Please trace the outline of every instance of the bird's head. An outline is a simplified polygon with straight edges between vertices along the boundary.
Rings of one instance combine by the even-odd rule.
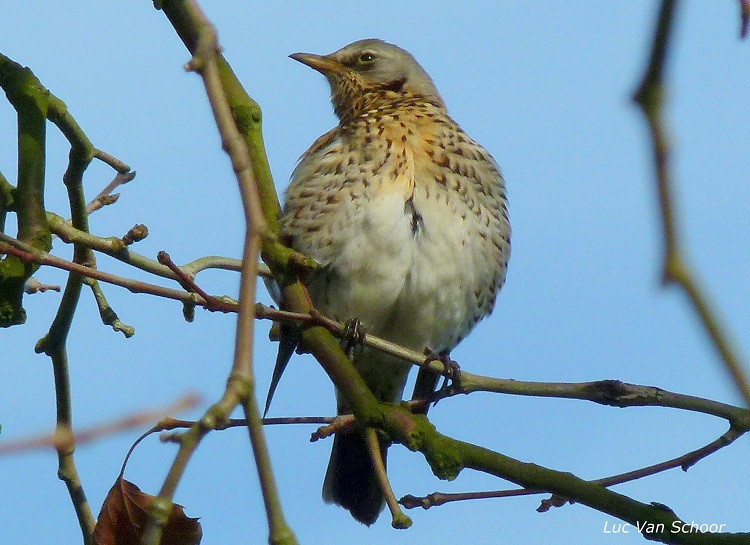
[[[324,56],[307,53],[294,53],[290,57],[322,73],[327,78],[331,88],[331,97],[335,112],[341,120],[353,117],[375,107],[379,107],[379,102],[397,99],[402,95],[414,95],[443,108],[444,103],[430,77],[409,52],[395,45],[376,39],[366,39],[352,43],[333,53]]]

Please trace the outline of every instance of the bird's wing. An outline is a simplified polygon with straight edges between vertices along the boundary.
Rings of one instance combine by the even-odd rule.
[[[274,394],[285,370],[300,341],[300,333],[296,326],[281,324],[280,331],[279,347],[270,385],[267,395],[264,411],[264,418],[268,411]],[[292,176],[293,181],[299,174],[300,165],[304,163],[307,158],[329,145],[335,137],[337,128],[334,128],[318,138],[304,154],[300,157],[297,168]],[[269,291],[276,302],[281,306],[283,306],[280,296],[280,291],[274,280],[273,284],[269,287]],[[279,299],[275,298],[279,295]]]

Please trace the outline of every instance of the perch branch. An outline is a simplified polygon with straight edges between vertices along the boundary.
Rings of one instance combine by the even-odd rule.
[[[615,380],[608,380],[578,383],[559,383],[524,381],[511,379],[503,379],[479,375],[462,370],[461,384],[453,387],[451,395],[485,392],[530,396],[586,400],[605,405],[621,407],[652,406],[677,408],[719,417],[742,429],[750,429],[750,410],[709,399],[672,392],[657,387],[631,384]],[[40,263],[76,272],[82,275],[94,275],[100,280],[122,286],[135,293],[145,293],[203,306],[207,304],[199,295],[127,279],[77,265],[44,253],[37,252],[0,232],[0,240],[14,245],[4,251],[12,252],[19,248],[18,255],[26,259],[34,259]],[[256,318],[276,321],[297,322],[322,327],[335,336],[341,336],[346,325],[327,318],[318,313],[300,313],[278,310],[257,302],[256,307]],[[377,348],[396,356],[413,365],[422,366],[425,360],[425,355],[402,347],[367,333],[363,340],[365,345]],[[445,373],[444,366],[438,362],[429,362],[429,368],[438,373]]]

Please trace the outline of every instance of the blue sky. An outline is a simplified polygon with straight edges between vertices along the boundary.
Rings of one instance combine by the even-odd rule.
[[[264,111],[266,145],[278,187],[284,187],[300,153],[335,123],[323,77],[286,57],[296,51],[327,53],[359,38],[380,37],[410,50],[432,76],[454,118],[496,157],[506,177],[514,235],[509,275],[495,311],[452,354],[468,371],[514,379],[570,382],[614,378],[733,403],[740,401],[681,293],[660,288],[660,236],[652,169],[644,124],[630,97],[638,82],[648,49],[658,2],[641,0],[548,2],[504,1],[458,5],[452,2],[302,3],[203,2],[232,66]],[[139,173],[114,207],[95,213],[90,222],[94,234],[122,236],[134,223],[145,223],[152,234],[134,249],[151,257],[164,248],[179,264],[210,254],[240,256],[243,227],[236,185],[216,133],[199,79],[180,68],[189,57],[164,17],[145,1],[52,3],[7,1],[0,51],[31,69],[64,102],[95,144],[129,163]],[[739,347],[750,347],[749,214],[750,43],[739,42],[737,1],[683,2],[670,68],[669,113],[675,146],[676,197],[686,250]],[[125,339],[100,324],[91,296],[84,291],[69,343],[76,426],[85,427],[144,408],[164,405],[190,390],[201,393],[206,405],[220,396],[231,360],[235,317],[198,311],[194,324],[183,323],[180,305],[108,287],[105,293],[123,321],[136,327],[136,337]],[[708,443],[725,431],[725,423],[705,416],[658,408],[611,409],[584,402],[475,394],[440,403],[430,414],[440,431],[513,456],[592,479],[659,462]],[[268,439],[287,516],[301,543],[527,543],[626,544],[644,542],[638,534],[603,535],[616,520],[578,504],[536,514],[540,497],[478,501],[410,512],[415,524],[409,531],[391,530],[387,515],[368,530],[319,498],[330,445],[307,442],[312,427],[269,428]],[[239,430],[210,434],[191,463],[175,498],[203,522],[204,544],[265,542],[265,520],[246,434]],[[0,418],[3,441],[52,430],[55,414],[50,362],[32,349],[48,327],[59,300],[58,293],[26,297],[28,324],[0,332]],[[641,501],[666,503],[685,520],[726,524],[729,531],[747,531],[746,437],[684,473],[677,470],[615,488]],[[52,451],[0,458],[0,523],[7,543],[77,543],[81,537],[64,487],[56,477],[56,457]],[[328,415],[334,410],[332,386],[312,359],[298,356],[284,376],[271,415]],[[437,482],[420,456],[395,447],[389,453],[389,473],[397,495],[502,488],[507,484],[467,470],[453,483]],[[90,501],[97,511],[137,430],[80,447],[76,460]],[[176,450],[152,438],[137,449],[125,475],[148,492],[157,491]],[[68,157],[64,139],[50,126],[46,205],[64,216],[67,209],[61,178]],[[0,108],[0,171],[15,179],[15,113],[7,104]],[[275,346],[266,341],[267,324],[258,324],[256,367],[262,397],[270,376]],[[207,272],[198,277],[209,292],[236,295],[238,281],[233,273]],[[87,193],[94,196],[112,177],[107,168],[94,164],[85,177]],[[103,256],[100,269],[149,280]],[[38,279],[63,284],[64,274],[44,269]],[[67,258],[72,250],[57,241],[54,252]]]

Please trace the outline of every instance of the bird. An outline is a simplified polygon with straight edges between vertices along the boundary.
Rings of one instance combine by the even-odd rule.
[[[511,245],[505,182],[495,159],[451,118],[433,80],[408,51],[379,39],[358,40],[328,55],[296,53],[289,57],[323,74],[330,85],[332,107],[340,123],[316,140],[299,160],[287,189],[279,223],[281,236],[294,249],[315,260],[318,266],[306,283],[312,303],[323,314],[341,320],[358,319],[367,332],[411,349],[446,355],[494,308],[496,297],[505,281]],[[363,435],[337,433],[323,484],[323,500],[346,508],[356,520],[369,526],[375,522],[385,503]],[[352,353],[353,364],[379,402],[400,402],[410,366],[397,358],[362,345]],[[293,347],[280,355],[267,404]],[[344,399],[337,393],[337,414],[351,413]]]

